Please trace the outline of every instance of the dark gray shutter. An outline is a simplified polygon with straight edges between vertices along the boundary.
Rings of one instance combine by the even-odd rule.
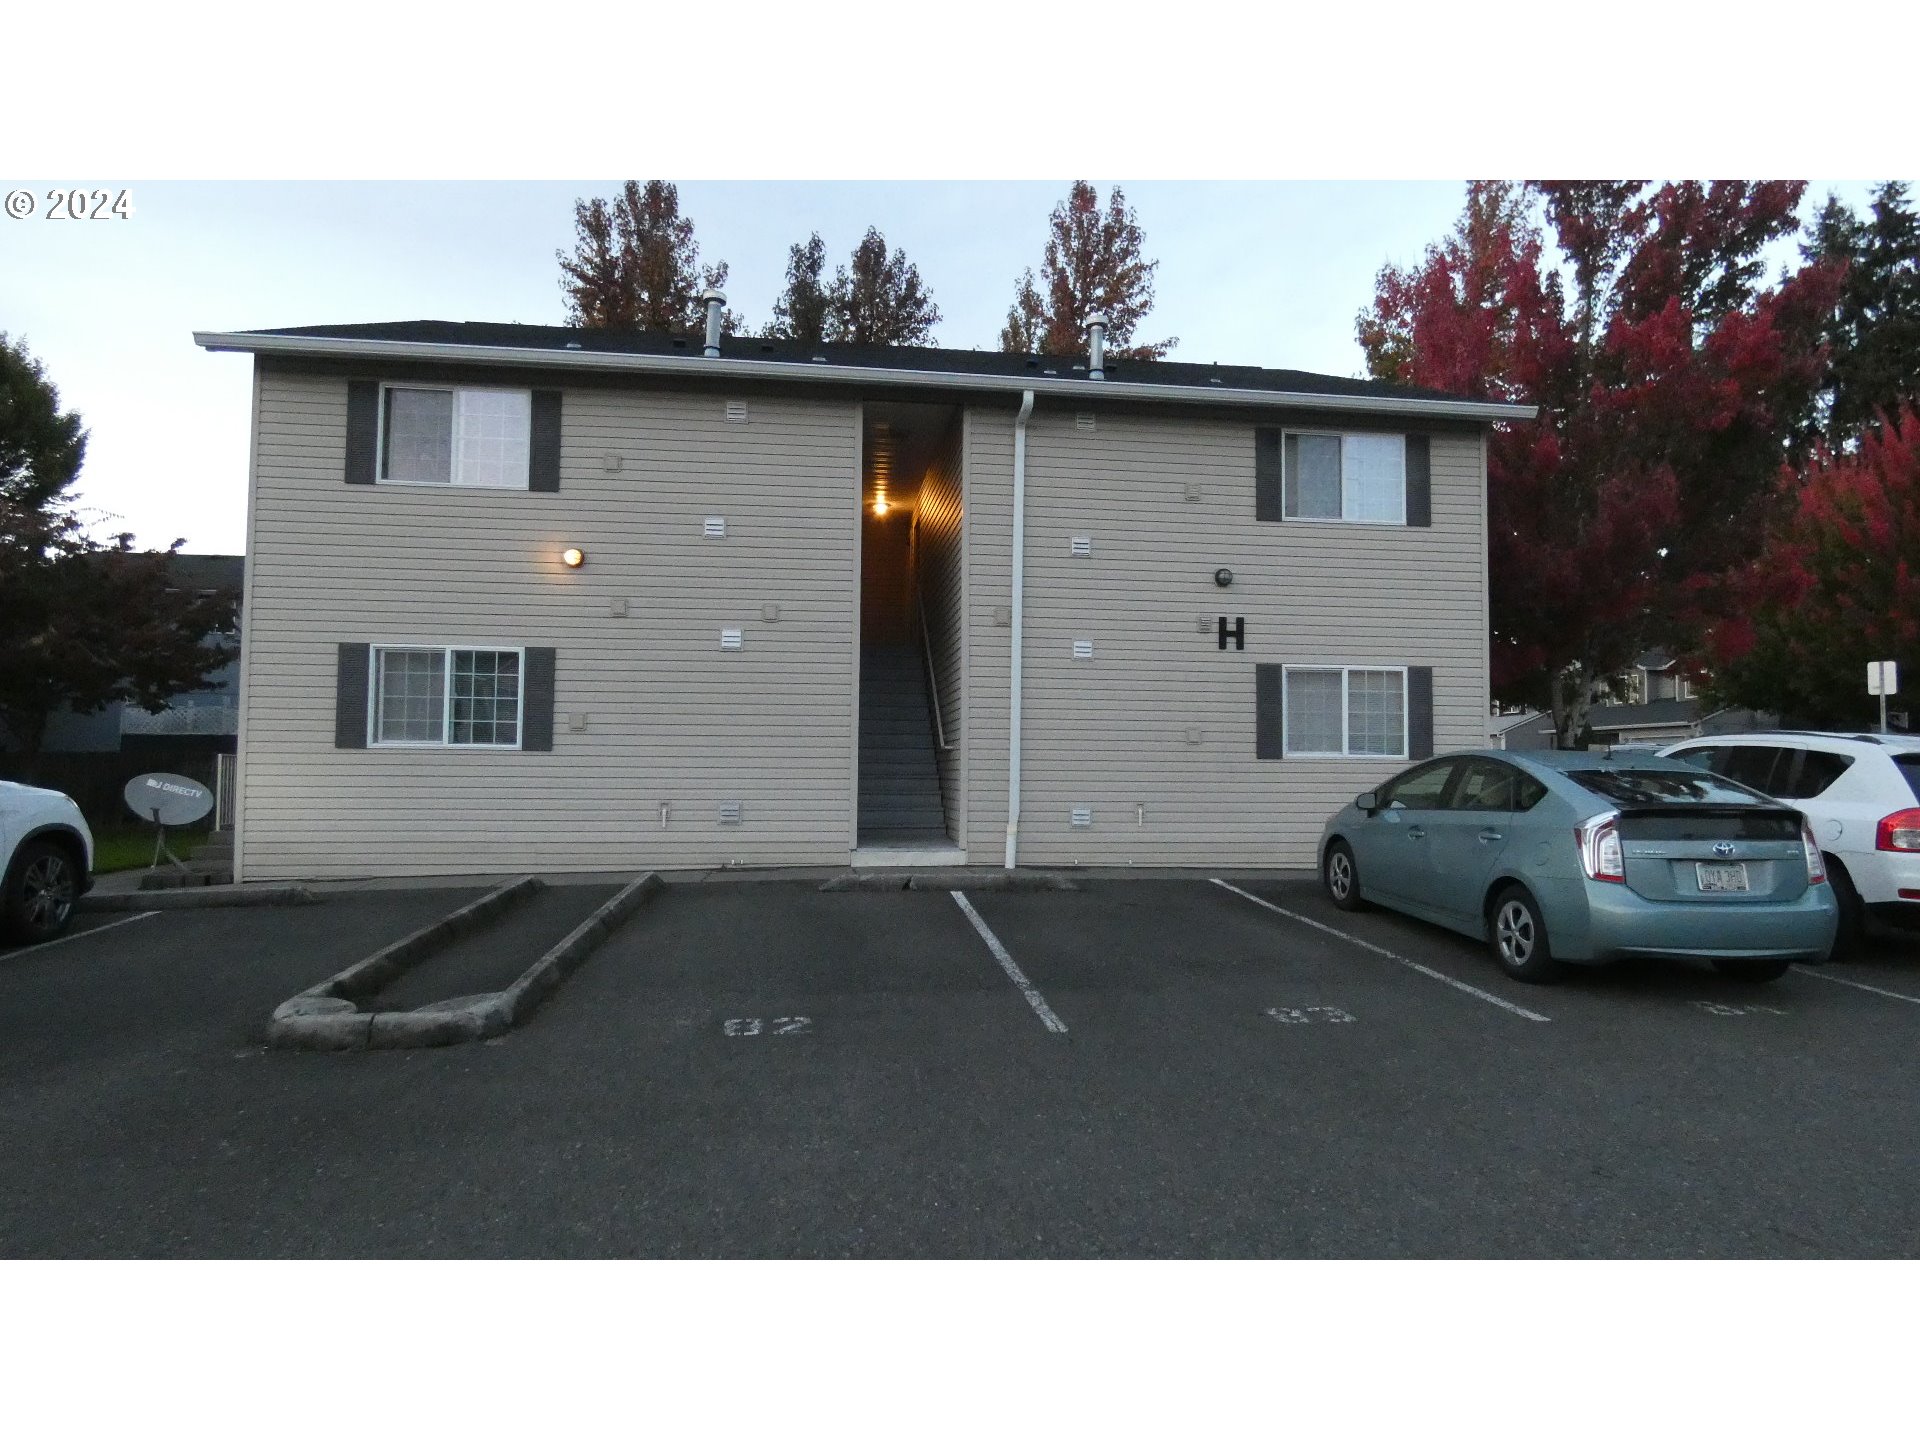
[[[1256,521],[1279,521],[1283,519],[1282,498],[1282,433],[1279,429],[1259,428],[1255,431]]]
[[[556,492],[560,489],[560,444],[562,392],[555,390],[534,390],[531,397],[529,489],[533,491]]]
[[[367,747],[369,727],[368,700],[370,646],[366,644],[340,643],[338,647],[336,687],[336,748],[362,749]]]
[[[1406,523],[1410,526],[1431,527],[1430,493],[1430,437],[1422,434],[1410,434],[1405,437],[1406,459]]]
[[[552,751],[553,735],[556,650],[552,647],[528,647],[525,652],[523,707],[522,749],[528,751]]]
[[[1256,759],[1280,759],[1284,753],[1284,735],[1282,666],[1278,664],[1256,664],[1254,668],[1256,695]]]
[[[374,381],[350,381],[348,385],[347,427],[344,474],[345,482],[351,484],[372,484],[376,481],[380,387]]]
[[[1418,666],[1407,669],[1408,740],[1410,760],[1425,760],[1434,754],[1433,709],[1433,672],[1431,667]]]

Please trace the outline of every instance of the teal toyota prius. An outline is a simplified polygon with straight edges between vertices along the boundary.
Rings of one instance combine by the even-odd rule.
[[[1792,963],[1824,961],[1835,938],[1838,914],[1816,842],[1802,814],[1746,787],[1679,761],[1638,754],[1609,757],[1597,753],[1476,751],[1445,755],[1413,766],[1336,813],[1325,826],[1320,851],[1322,878],[1333,903],[1349,911],[1375,903],[1486,941],[1505,972],[1525,982],[1550,982],[1566,964],[1602,964],[1631,955],[1705,958],[1723,975],[1756,982],[1778,979]]]

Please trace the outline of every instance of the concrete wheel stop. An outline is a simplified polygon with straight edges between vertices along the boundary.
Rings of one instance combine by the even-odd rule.
[[[823,892],[852,891],[954,890],[1068,891],[1081,888],[1077,881],[1060,872],[1025,870],[941,868],[937,869],[904,869],[860,869],[831,877],[818,887]]]
[[[409,1011],[371,1011],[361,1008],[399,977],[544,889],[544,882],[531,875],[515,879],[293,997],[276,1008],[267,1030],[267,1043],[280,1048],[316,1050],[362,1050],[450,1045],[499,1036],[520,1024],[641,905],[665,885],[651,872],[634,879],[548,950],[504,990],[443,1000]]]

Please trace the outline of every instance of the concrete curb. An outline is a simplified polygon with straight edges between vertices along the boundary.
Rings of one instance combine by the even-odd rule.
[[[1068,891],[1082,888],[1077,880],[1058,872],[989,870],[941,869],[937,870],[903,870],[859,871],[833,876],[818,887],[823,892],[848,891],[954,890],[997,891]]]
[[[504,990],[443,1001],[409,1011],[366,1013],[356,1002],[375,995],[403,973],[510,906],[545,887],[532,875],[515,880],[278,1006],[268,1028],[268,1042],[279,1047],[322,1050],[389,1049],[450,1045],[498,1036],[520,1024],[643,903],[665,886],[657,874],[649,872],[633,880],[547,951]]]
[[[512,906],[536,894],[544,885],[536,877],[524,876],[511,881],[305,990],[277,1007],[266,1031],[268,1044],[284,1048],[332,1050],[368,1048],[375,1015],[361,1010],[358,1002],[371,998],[400,976]]]
[[[80,897],[76,902],[76,909],[82,911],[136,911],[233,907],[310,905],[320,903],[320,898],[302,883],[281,885],[240,885],[193,887],[167,890],[96,893]]]

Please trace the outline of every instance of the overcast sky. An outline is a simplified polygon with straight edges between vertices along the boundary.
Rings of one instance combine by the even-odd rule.
[[[572,201],[584,194],[612,195],[617,181],[520,183],[132,183],[132,218],[81,222],[0,219],[0,330],[25,339],[92,434],[78,492],[97,534],[130,529],[144,546],[185,538],[188,551],[233,554],[243,549],[250,358],[195,349],[191,331],[422,318],[562,323],[556,249],[571,246]],[[1160,264],[1156,304],[1139,338],[1180,337],[1173,359],[1289,367],[1342,375],[1362,373],[1352,324],[1382,263],[1412,261],[1455,221],[1464,191],[1460,182],[1121,182]],[[694,219],[704,261],[728,261],[730,305],[756,327],[769,317],[791,244],[818,229],[836,265],[873,223],[918,266],[942,312],[938,344],[993,349],[1021,268],[1039,265],[1048,215],[1067,183],[681,182],[682,213]],[[1861,207],[1867,184],[1814,182],[1808,209],[1832,190]]]

